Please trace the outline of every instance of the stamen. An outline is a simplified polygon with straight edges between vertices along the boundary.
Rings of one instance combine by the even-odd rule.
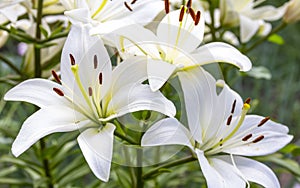
[[[103,78],[102,71],[99,75],[99,84],[102,85]]]
[[[134,0],[130,3],[132,4],[136,3],[137,0]]]
[[[165,1],[165,11],[167,15],[169,12],[169,0],[165,0],[164,3]]]
[[[231,113],[233,114],[235,110],[236,105],[236,101],[235,99],[232,105]]]
[[[63,97],[64,95],[63,91],[58,88],[53,88],[53,91],[57,93],[58,95]]]
[[[269,120],[270,120],[270,117],[265,117],[264,119],[260,121],[260,122],[257,126],[259,127],[263,125]]]
[[[196,15],[193,9],[191,8],[188,9],[191,16],[194,21],[195,21],[196,17]]]
[[[245,100],[245,103],[250,104],[251,100],[252,99],[248,98]]]
[[[75,59],[73,55],[71,54],[69,54],[70,60],[72,66],[75,65]]]
[[[252,134],[248,134],[250,135],[246,135],[242,140],[242,141],[246,141],[252,137]]]
[[[192,0],[190,0],[188,1],[186,6],[189,8],[191,8],[192,4]]]
[[[183,5],[180,12],[179,21],[180,22],[182,22],[184,16],[185,8]]]
[[[52,69],[52,74],[56,81],[60,84],[61,84],[61,81],[59,77],[55,71],[53,70]]]
[[[232,119],[232,115],[230,115],[227,120],[227,125],[230,125]]]
[[[199,23],[201,15],[201,12],[199,11],[197,11],[197,14],[195,20],[195,25],[196,27]]]
[[[126,3],[128,2],[124,2],[125,7],[130,11],[133,11],[131,7]]]
[[[89,96],[92,96],[93,92],[92,88],[90,87],[88,88]]]
[[[94,55],[94,69],[97,69],[98,63],[97,55]]]
[[[262,135],[256,138],[256,139],[251,142],[256,143],[264,139],[264,136]]]

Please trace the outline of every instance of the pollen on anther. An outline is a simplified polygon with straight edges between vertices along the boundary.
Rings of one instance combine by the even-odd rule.
[[[98,60],[97,55],[94,55],[94,69],[97,69],[98,64]]]
[[[225,124],[230,125],[232,119],[232,115],[230,115],[227,120],[227,123]]]
[[[251,100],[250,98],[247,98],[245,101],[246,104],[250,104]]]
[[[185,8],[186,7],[182,7],[180,12],[179,21],[180,22],[182,22],[184,16]]]
[[[193,9],[191,8],[187,9],[189,10],[189,13],[194,21],[195,21],[196,17],[196,15]]]
[[[258,137],[251,142],[256,143],[264,139],[264,136],[262,135]]]
[[[64,96],[64,95],[63,91],[58,88],[55,88],[54,86],[53,91],[55,92],[60,96]]]
[[[130,11],[133,11],[131,7],[126,3],[128,2],[124,2],[125,7]]]
[[[195,18],[195,25],[197,26],[199,23],[201,15],[201,12],[199,11],[198,10]]]
[[[91,87],[88,88],[89,96],[92,96],[93,95],[93,91]]]
[[[164,1],[165,5],[165,11],[167,15],[169,12],[169,8],[170,4],[169,6],[169,0],[166,0]]]
[[[102,71],[99,75],[99,84],[102,85],[103,78]]]
[[[188,1],[186,6],[189,8],[192,6],[192,0],[190,0]]]
[[[70,60],[72,66],[75,65],[75,59],[73,55],[71,54],[69,54]]]
[[[131,3],[131,4],[135,4],[137,0],[133,0]]]
[[[57,74],[54,70],[52,70],[52,74],[54,78],[57,82],[57,83],[61,84],[61,81],[58,75]]]
[[[260,122],[257,126],[259,127],[263,125],[269,120],[270,120],[270,117],[265,117],[264,119],[260,121]]]
[[[242,141],[246,141],[250,139],[252,136],[252,134],[250,134],[246,135],[243,139],[242,137]]]
[[[232,105],[231,113],[233,114],[235,110],[236,105],[236,101],[235,99]]]

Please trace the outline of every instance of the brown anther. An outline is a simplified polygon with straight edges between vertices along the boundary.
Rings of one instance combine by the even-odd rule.
[[[230,115],[227,120],[227,123],[225,124],[230,125],[232,119],[232,115]]]
[[[265,117],[264,119],[260,121],[260,122],[257,126],[259,127],[266,123],[269,119],[270,121],[270,117]]]
[[[102,85],[103,78],[102,71],[99,75],[99,84]]]
[[[55,92],[60,96],[64,96],[64,95],[63,91],[58,88],[53,88],[54,93]]]
[[[181,9],[179,18],[179,22],[182,22],[184,15],[185,9],[184,5]]]
[[[249,140],[252,136],[252,134],[249,134],[245,136],[242,140],[242,141],[246,141]]]
[[[251,100],[250,98],[247,98],[245,101],[246,104],[250,104]]]
[[[55,71],[53,70],[51,71],[53,76],[57,83],[61,84],[61,81],[59,77]]]
[[[189,13],[194,21],[195,21],[196,17],[196,15],[193,9],[191,8],[187,9],[189,10]]]
[[[256,139],[251,142],[256,143],[264,139],[264,136],[262,135],[256,138]]]
[[[92,88],[90,87],[88,88],[89,96],[92,96],[93,92]]]
[[[236,105],[236,101],[235,99],[232,105],[231,114],[233,114],[235,110]]]
[[[192,0],[190,0],[188,1],[186,6],[189,8],[191,8],[192,4]]]
[[[131,7],[126,3],[128,2],[124,2],[125,7],[130,11],[133,11]]]
[[[137,0],[133,0],[131,3],[131,4],[135,4]]]
[[[197,26],[199,23],[201,15],[201,12],[199,11],[198,10],[195,18],[195,25]]]
[[[164,1],[165,5],[165,10],[166,14],[168,14],[170,10],[169,9],[170,4],[169,6],[169,0],[166,0]]]
[[[94,55],[94,69],[97,69],[98,64],[98,60],[97,55]]]
[[[69,54],[70,60],[72,66],[75,65],[75,59],[73,55],[71,54]]]

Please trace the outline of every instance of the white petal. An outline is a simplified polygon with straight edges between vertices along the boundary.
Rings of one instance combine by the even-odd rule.
[[[25,7],[19,4],[14,4],[16,5],[13,5],[0,9],[0,14],[3,14],[7,19],[13,23],[17,21],[18,17],[26,13],[26,11],[27,11]]]
[[[259,21],[257,20],[253,20],[245,16],[241,15],[240,16],[240,32],[241,42],[244,43],[248,42],[255,34],[258,31],[259,27]]]
[[[174,72],[176,68],[176,66],[174,65],[161,60],[157,60],[149,59],[148,58],[147,69],[149,84],[150,86],[152,91],[156,91],[160,89],[170,77]]]
[[[113,97],[107,107],[107,115],[114,117],[118,117],[128,113],[143,110],[153,110],[164,114],[168,116],[173,117],[176,113],[176,109],[173,103],[167,99],[159,92],[151,92],[149,85],[134,84],[136,85],[127,85],[120,89],[118,93],[111,94],[106,97]]]
[[[201,169],[203,174],[206,179],[207,184],[208,188],[232,188],[245,187],[245,182],[238,174],[236,170],[231,164],[217,158],[213,158],[213,157],[207,159],[204,155],[203,151],[196,149],[196,152]]]
[[[141,144],[143,146],[151,146],[172,145],[184,145],[190,147],[193,151],[193,145],[194,140],[189,132],[177,119],[173,118],[168,118],[160,121],[151,126],[142,137]]]
[[[102,129],[88,129],[79,135],[78,140],[79,145],[86,160],[89,166],[96,177],[103,181],[107,182],[109,178],[111,164],[113,148],[113,143],[115,126],[111,123],[107,123]]]
[[[53,105],[60,105],[67,104],[67,102],[64,97],[59,96],[58,94],[53,91],[53,88],[57,88],[62,90],[62,86],[56,83],[49,80],[35,78],[37,79],[30,79],[23,82],[19,84],[7,92],[4,97],[4,100],[15,101],[22,101],[32,103],[40,107],[40,108],[44,108]]]
[[[168,45],[174,46],[187,53],[188,53],[194,50],[199,46],[202,41],[204,34],[204,14],[201,15],[199,24],[196,27],[194,21],[190,15],[186,13],[184,15],[183,20],[180,24],[179,20],[180,10],[176,10],[166,15],[160,23],[157,29],[157,35],[160,40],[160,41],[164,42]],[[170,52],[166,52],[167,54]]]
[[[82,23],[86,24],[87,23],[91,22],[90,16],[91,18],[89,10],[86,8],[78,8],[80,9],[75,9],[67,11],[64,12],[64,13],[69,19],[72,24],[76,25],[80,25]]]
[[[228,63],[236,66],[242,71],[248,71],[252,68],[252,64],[249,58],[241,53],[237,49],[230,45],[225,43],[219,42],[214,42],[202,46],[192,53],[192,57],[197,60],[197,64],[202,65],[203,65],[216,62]]]
[[[283,16],[285,12],[285,8],[275,8],[274,6],[266,5],[268,6],[263,6],[256,8],[252,10],[249,16],[253,19],[262,19],[268,21],[274,21],[279,19]]]
[[[73,109],[63,106],[53,106],[41,109],[36,112],[28,118],[26,120],[23,124],[19,133],[12,146],[12,152],[15,156],[19,156],[21,154],[37,141],[43,137],[52,133],[59,132],[66,132],[73,131],[77,130],[88,123],[90,122],[83,117],[83,116],[77,113]]]
[[[236,165],[238,169],[248,181],[254,182],[263,186],[263,187],[270,188],[279,188],[280,186],[279,182],[276,176],[272,170],[270,168],[263,164],[254,160],[243,157],[235,156],[234,159]],[[231,159],[227,156],[219,156],[221,157],[216,157],[227,162],[231,163]]]

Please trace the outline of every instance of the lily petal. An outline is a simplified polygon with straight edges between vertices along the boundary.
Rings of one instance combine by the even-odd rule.
[[[19,133],[12,145],[12,151],[13,155],[17,157],[21,154],[37,141],[43,137],[52,133],[59,132],[66,132],[78,130],[80,128],[89,123],[89,120],[84,120],[87,119],[80,114],[76,113],[73,109],[63,106],[52,106],[50,107],[41,109],[36,112],[28,118],[26,120],[23,124]]]
[[[248,42],[255,34],[258,31],[259,27],[259,20],[253,20],[248,17],[241,15],[240,16],[240,28],[241,42],[244,43]]]
[[[107,123],[102,129],[96,129],[92,128],[88,129],[81,133],[77,139],[80,147],[85,158],[95,176],[101,180],[107,182],[109,178],[111,164],[113,148],[113,142],[115,126],[111,123]]]
[[[187,146],[193,150],[193,144],[195,144],[191,142],[194,142],[192,136],[189,132],[177,119],[173,118],[168,118],[161,120],[150,127],[143,136],[141,141],[141,145],[144,146],[151,146],[172,145],[183,145]]]
[[[44,108],[53,105],[61,105],[68,104],[64,97],[60,97],[53,91],[53,87],[54,88],[62,89],[62,86],[54,82],[49,80],[36,78],[37,79],[30,79],[23,82],[19,84],[7,92],[4,97],[4,100],[13,101],[22,101],[35,104],[36,105],[41,108]]]
[[[203,151],[196,149],[195,153],[196,152],[201,169],[205,178],[206,178],[207,186],[210,188],[218,187],[221,188],[242,187],[245,187],[246,184],[244,180],[240,177],[236,171],[236,169],[230,164],[224,161],[217,158],[206,158]]]
[[[192,53],[192,57],[197,60],[197,64],[202,65],[218,62],[228,63],[237,66],[240,70],[241,71],[248,71],[252,68],[252,64],[248,57],[242,54],[242,53],[232,46],[228,44],[219,42],[214,42],[202,46]]]
[[[174,72],[176,70],[176,66],[174,65],[161,60],[156,60],[148,58],[147,69],[149,84],[152,91],[156,91],[160,89],[170,77]]]
[[[68,10],[70,11],[65,11],[64,13],[69,19],[71,23],[75,25],[79,25],[83,23],[86,24],[90,22],[91,22],[90,16],[91,17],[89,10],[86,8],[77,8],[79,9]]]

